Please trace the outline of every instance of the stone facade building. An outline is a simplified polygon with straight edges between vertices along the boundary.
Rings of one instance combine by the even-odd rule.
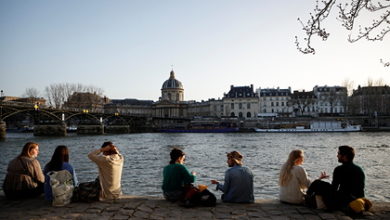
[[[204,117],[221,118],[223,115],[224,109],[223,105],[223,101],[220,99],[210,99],[207,101],[203,101],[199,102],[193,101],[188,103],[188,116],[191,118],[200,117]]]
[[[64,109],[72,111],[79,111],[88,110],[89,112],[98,113],[103,113],[104,111],[104,105],[108,103],[109,103],[109,99],[106,97],[102,97],[96,94],[97,93],[81,92],[74,92],[68,99],[64,104]]]
[[[104,106],[104,112],[110,114],[128,115],[145,117],[149,117],[153,115],[152,109],[153,101],[149,100],[126,99],[125,99],[114,99],[109,103]]]
[[[291,98],[291,88],[289,87],[288,89],[272,88],[257,89],[257,93],[259,97],[259,113],[276,113],[279,115],[277,116],[282,116],[287,117],[291,115],[293,111],[291,106],[289,106],[289,102]]]
[[[183,86],[181,82],[175,78],[175,74],[173,70],[170,72],[170,76],[169,79],[164,82],[161,89],[161,94],[160,101],[180,102],[184,101],[184,90]]]
[[[295,90],[291,96],[291,99],[289,103],[293,110],[293,116],[309,116],[316,117],[318,116],[317,109],[317,98],[312,91],[307,92],[303,90],[304,91],[299,91]]]
[[[184,100],[184,88],[181,82],[175,78],[175,74],[173,70],[170,73],[169,79],[164,82],[161,89],[161,96],[158,102],[152,105],[153,111],[153,116],[161,118],[185,118],[188,116],[187,113],[188,104]]]
[[[346,87],[336,86],[331,87],[325,86],[316,86],[313,88],[313,92],[317,99],[317,108],[316,110],[319,115],[336,115],[345,114],[346,112],[348,92]]]
[[[254,91],[253,85],[249,86],[242,86],[236,87],[232,85],[229,92],[226,95],[225,93],[223,99],[224,112],[224,116],[226,116],[251,119],[249,118],[256,118],[259,111],[259,97]]]
[[[363,87],[359,86],[356,90],[354,90],[352,95],[349,99],[349,113],[353,115],[369,115],[373,116],[380,115],[390,115],[390,87],[386,85],[384,86],[371,86]]]

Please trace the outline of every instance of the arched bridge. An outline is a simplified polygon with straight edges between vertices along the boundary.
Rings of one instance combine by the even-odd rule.
[[[75,130],[81,134],[121,133],[138,132],[148,129],[148,122],[151,119],[146,116],[138,115],[122,115],[118,113],[110,114],[82,109],[81,111],[63,110],[54,109],[49,107],[45,107],[30,103],[8,102],[0,102],[0,138],[5,136],[5,132],[6,128],[19,129],[33,129],[35,135],[66,135],[67,129],[68,131]]]

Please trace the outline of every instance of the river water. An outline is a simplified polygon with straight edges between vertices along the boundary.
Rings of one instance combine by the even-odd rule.
[[[281,166],[287,158],[289,152],[294,149],[303,149],[305,153],[305,161],[304,166],[310,178],[316,179],[322,170],[331,175],[337,164],[337,146],[342,145],[350,145],[356,149],[355,163],[362,167],[366,175],[366,197],[374,200],[390,202],[390,133],[373,133],[359,132],[357,133],[225,133],[220,134],[172,133],[152,133],[88,136],[79,136],[73,133],[66,137],[35,137],[30,133],[9,133],[6,140],[0,143],[0,180],[3,181],[5,176],[8,162],[20,153],[23,145],[28,141],[38,142],[40,146],[40,153],[38,157],[42,167],[48,162],[57,145],[65,145],[69,147],[70,153],[70,162],[76,170],[80,182],[91,181],[98,175],[97,166],[87,158],[87,154],[95,148],[99,148],[104,141],[113,141],[125,158],[122,180],[122,189],[125,194],[151,196],[161,196],[162,168],[169,163],[169,153],[173,146],[179,146],[186,154],[186,165],[189,170],[198,172],[196,183],[209,185],[214,193],[214,186],[209,183],[212,178],[223,181],[224,173],[227,168],[226,159],[226,153],[238,149],[244,156],[244,164],[252,169],[255,176],[254,183],[254,191],[256,199],[278,199],[278,174]],[[221,192],[216,192],[218,197]]]

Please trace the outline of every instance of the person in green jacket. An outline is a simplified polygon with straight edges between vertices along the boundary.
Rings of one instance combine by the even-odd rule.
[[[183,165],[186,157],[183,151],[179,149],[175,148],[171,150],[170,155],[171,161],[170,159],[169,165],[165,166],[163,172],[163,183],[162,187],[164,198],[169,201],[174,202],[178,201],[184,197],[185,191],[185,187],[191,183],[195,182],[196,176],[196,172],[189,172],[185,166]]]

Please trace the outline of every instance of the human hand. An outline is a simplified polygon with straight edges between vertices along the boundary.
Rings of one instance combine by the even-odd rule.
[[[195,176],[198,174],[194,171],[192,171],[191,174]]]
[[[323,172],[321,172],[319,179],[329,178],[329,174],[328,176],[325,171]]]
[[[110,154],[117,153],[119,152],[117,148],[115,147],[117,146],[112,145],[108,145],[106,146],[102,148],[101,147],[101,152],[104,153],[108,153]]]
[[[219,182],[215,180],[211,180],[211,183],[214,184],[218,184]]]

